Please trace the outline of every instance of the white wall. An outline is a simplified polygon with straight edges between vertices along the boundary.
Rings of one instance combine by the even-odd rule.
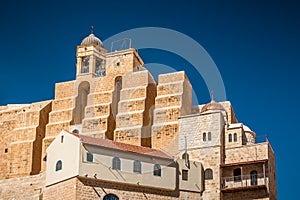
[[[151,157],[144,155],[110,149],[96,147],[88,145],[84,145],[89,152],[93,153],[94,159],[94,163],[86,162],[86,151],[84,148],[82,151],[82,156],[83,160],[80,166],[80,176],[86,176],[94,178],[95,173],[97,179],[135,185],[139,185],[148,187],[164,189],[169,190],[174,190],[176,187],[176,166],[173,160],[164,159]],[[116,156],[120,158],[121,162],[121,170],[119,171],[112,169],[112,158]],[[142,164],[142,173],[138,174],[133,172],[133,164],[134,160],[139,160]],[[154,164],[161,164],[161,176],[153,176],[153,170]]]
[[[46,176],[46,186],[59,182],[78,175],[79,169],[80,147],[80,139],[74,136],[67,132],[62,131],[55,139],[50,145],[46,151],[47,153]],[[62,160],[62,170],[56,171],[56,164],[58,160]],[[63,142],[61,142],[61,138],[63,135]]]

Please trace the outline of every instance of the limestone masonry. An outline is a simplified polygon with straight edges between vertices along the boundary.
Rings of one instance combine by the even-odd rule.
[[[0,199],[101,199],[105,200],[146,199],[201,199],[206,200],[277,199],[275,157],[272,147],[267,139],[263,142],[256,144],[256,133],[242,123],[238,122],[230,102],[217,102],[213,100],[207,104],[192,106],[192,87],[184,71],[159,75],[157,84],[148,70],[143,67],[143,62],[136,50],[132,48],[111,52],[107,51],[100,40],[93,33],[82,40],[76,51],[76,80],[55,84],[55,99],[31,104],[9,104],[0,108]]]

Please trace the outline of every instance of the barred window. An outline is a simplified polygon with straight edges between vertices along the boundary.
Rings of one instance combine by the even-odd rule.
[[[112,169],[115,170],[121,170],[121,163],[120,158],[116,157],[114,157],[112,161]]]

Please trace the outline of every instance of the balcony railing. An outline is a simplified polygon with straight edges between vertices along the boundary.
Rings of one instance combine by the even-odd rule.
[[[262,174],[248,175],[235,176],[227,177],[223,177],[222,180],[222,190],[233,189],[254,188],[258,186],[260,188],[267,187],[267,182],[268,178],[264,176],[263,172]]]

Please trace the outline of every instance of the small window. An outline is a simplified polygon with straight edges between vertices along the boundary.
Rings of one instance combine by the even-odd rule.
[[[62,170],[62,162],[60,159],[58,162],[57,160],[56,166],[56,170],[54,171],[58,171]]]
[[[115,170],[121,170],[121,162],[119,158],[118,157],[114,157],[112,161],[112,169]]]
[[[61,138],[61,142],[62,144],[64,140],[64,136],[62,134]]]
[[[137,160],[135,162],[134,160],[133,167],[133,172],[137,173],[141,173],[141,162]]]
[[[182,180],[183,180],[187,181],[188,179],[188,170],[182,170]]]
[[[237,133],[234,133],[233,138],[234,142],[237,142]]]
[[[159,164],[155,164],[154,167],[153,175],[156,176],[161,176],[161,166]]]
[[[204,132],[203,135],[203,141],[206,141],[206,132]]]
[[[116,66],[120,66],[120,62],[118,62],[117,61]]]
[[[86,57],[82,59],[82,64],[81,73],[88,73],[89,71],[89,57]]]
[[[3,152],[8,153],[8,148],[5,148],[5,151]]]
[[[87,152],[87,161],[89,162],[93,162],[93,154],[89,152]]]
[[[232,142],[232,134],[229,134],[228,139],[229,142]]]
[[[204,179],[207,180],[212,180],[213,178],[213,173],[212,169],[209,168],[205,170],[204,173]]]
[[[258,184],[257,180],[258,176],[257,175],[257,171],[254,170],[250,172],[251,185],[257,185]]]
[[[241,180],[241,168],[238,168],[234,170],[234,182],[240,182]]]
[[[211,132],[208,132],[208,141],[211,141]]]

